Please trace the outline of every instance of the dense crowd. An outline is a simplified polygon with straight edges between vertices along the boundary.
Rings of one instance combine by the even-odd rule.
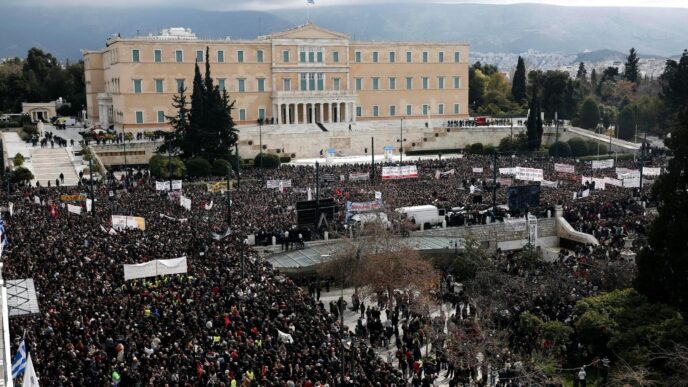
[[[60,195],[87,192],[88,186],[52,188],[18,188],[8,199],[14,203],[14,215],[6,219],[8,244],[4,252],[4,278],[34,278],[42,314],[11,319],[15,352],[23,331],[42,381],[48,385],[272,385],[303,386],[404,385],[408,379],[413,385],[429,384],[441,370],[451,371],[455,384],[476,370],[468,365],[454,365],[440,350],[436,362],[421,362],[420,353],[429,316],[408,309],[410,295],[399,294],[394,308],[361,306],[362,319],[352,334],[363,339],[348,352],[355,366],[342,369],[340,340],[351,336],[338,322],[339,307],[326,307],[239,243],[249,234],[268,244],[272,237],[283,238],[286,232],[310,238],[312,233],[295,229],[295,203],[307,198],[307,189],[315,187],[314,167],[286,165],[274,170],[243,170],[239,187],[231,191],[231,225],[225,193],[208,193],[204,181],[184,182],[183,194],[194,203],[188,211],[155,189],[155,181],[145,172],[130,172],[123,180],[109,179],[95,184],[96,216],[68,214]],[[419,179],[380,182],[381,166],[376,166],[375,181],[350,181],[349,174],[369,171],[370,165],[325,166],[321,172],[335,175],[334,183],[321,183],[321,197],[334,197],[337,202],[373,200],[375,191],[381,192],[387,211],[403,206],[434,204],[444,208],[461,208],[472,223],[481,221],[481,212],[490,209],[491,156],[467,156],[463,158],[417,161]],[[593,192],[589,197],[573,200],[571,192],[581,186],[579,181],[564,182],[564,187],[542,189],[541,207],[552,210],[554,204],[564,204],[566,216],[578,230],[592,233],[605,245],[621,248],[627,233],[644,233],[643,207],[629,197],[631,190],[619,188]],[[189,261],[189,274],[124,281],[122,265],[185,256]],[[500,158],[498,167],[523,166],[544,168],[545,180],[559,179],[551,161],[515,157]],[[110,215],[131,215],[146,218],[146,230],[110,231]],[[566,305],[539,307],[544,318],[564,318],[571,301]],[[382,361],[371,348],[396,344],[396,362]],[[291,179],[291,189],[265,189],[266,179]],[[612,171],[591,171],[589,165],[566,159],[582,174],[604,176]],[[525,303],[534,297],[514,293],[514,307],[529,310],[537,307]],[[497,188],[497,205],[506,201],[506,187]],[[505,271],[521,275],[504,255]],[[455,171],[438,180],[436,171]],[[580,287],[580,296],[588,294],[586,285]],[[620,161],[616,165],[632,167],[633,163]],[[483,167],[483,173],[472,173],[475,167]],[[434,342],[434,347],[442,348],[442,340]],[[472,193],[467,186],[481,187]],[[483,202],[472,199],[484,194]],[[212,233],[224,235],[213,240]]]

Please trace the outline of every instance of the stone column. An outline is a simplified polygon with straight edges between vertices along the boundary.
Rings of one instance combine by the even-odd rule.
[[[287,124],[291,124],[292,123],[291,110],[291,104],[286,104],[286,116],[287,114],[286,122]]]
[[[352,113],[352,120],[355,124],[357,118],[356,107],[356,103],[354,102],[352,102],[352,108],[353,106]]]
[[[280,112],[281,112],[279,104],[273,104],[272,111],[272,117],[274,117],[274,122],[275,124],[279,124],[280,118]]]
[[[344,104],[339,102],[337,104],[337,120],[338,122],[342,122],[342,108]]]
[[[322,103],[320,103],[318,104],[319,108],[319,120],[322,124],[324,121],[324,114],[323,112],[324,108],[324,104]]]
[[[302,103],[302,117],[304,125],[306,122],[307,124],[307,103],[303,102],[305,103]]]
[[[329,121],[330,123],[334,123],[335,122],[334,113],[334,103],[330,102],[329,105]]]
[[[311,103],[311,112],[310,116],[311,120],[311,123],[315,123],[316,119],[315,112],[315,104],[313,103]]]

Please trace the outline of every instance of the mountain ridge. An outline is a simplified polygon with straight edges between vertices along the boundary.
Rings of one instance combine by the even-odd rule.
[[[668,57],[679,55],[688,47],[688,22],[688,9],[584,7],[563,7],[539,4],[492,5],[480,4],[386,4],[314,7],[310,11],[311,20],[322,27],[345,33],[357,40],[414,41],[456,41],[469,43],[473,52],[517,53],[530,50],[576,55],[589,51],[608,50],[624,53],[634,46],[641,55]],[[250,38],[287,29],[305,22],[306,14],[303,9],[287,9],[268,11],[206,11],[183,8],[32,7],[3,5],[4,15],[0,28],[0,58],[26,55],[29,48],[36,46],[52,53],[61,59],[81,59],[80,49],[94,50],[104,47],[106,37],[116,33],[132,36],[138,33],[144,35],[172,26],[189,27],[201,37],[224,38]]]

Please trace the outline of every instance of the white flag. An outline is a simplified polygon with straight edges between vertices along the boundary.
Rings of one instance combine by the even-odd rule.
[[[375,199],[377,200],[381,200],[382,198],[382,193],[379,191],[375,191]]]
[[[310,201],[312,200],[312,191],[310,187],[308,187],[307,192],[307,200]]]
[[[28,352],[26,366],[24,373],[23,382],[22,387],[39,387],[38,378],[35,371],[32,361],[30,352],[29,354]]]

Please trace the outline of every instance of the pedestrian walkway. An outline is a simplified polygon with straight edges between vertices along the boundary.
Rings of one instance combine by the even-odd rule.
[[[353,288],[339,289],[333,289],[329,292],[322,292],[320,299],[327,309],[330,302],[336,302],[342,296],[347,303],[344,313],[344,325],[347,326],[350,332],[355,331],[357,321],[360,316],[360,312],[351,310],[351,301],[354,290]],[[391,340],[387,347],[374,347],[374,351],[380,358],[386,362],[392,361],[389,363],[394,367],[398,369],[398,362],[395,356],[397,348],[394,340]],[[447,319],[451,317],[454,313],[451,304],[442,304],[440,305],[434,305],[430,312],[430,317],[435,317],[440,316],[444,311],[445,319],[445,324],[444,333],[447,334]],[[446,378],[446,370],[443,370],[438,373],[438,377],[434,381],[433,386],[440,387],[449,386],[450,378]],[[424,356],[435,353],[430,343],[427,347],[423,346],[420,350]],[[372,300],[367,298],[363,302],[369,306],[378,305]],[[402,321],[400,321],[399,328],[400,335],[403,336]],[[408,380],[410,383],[411,379],[409,376]]]

